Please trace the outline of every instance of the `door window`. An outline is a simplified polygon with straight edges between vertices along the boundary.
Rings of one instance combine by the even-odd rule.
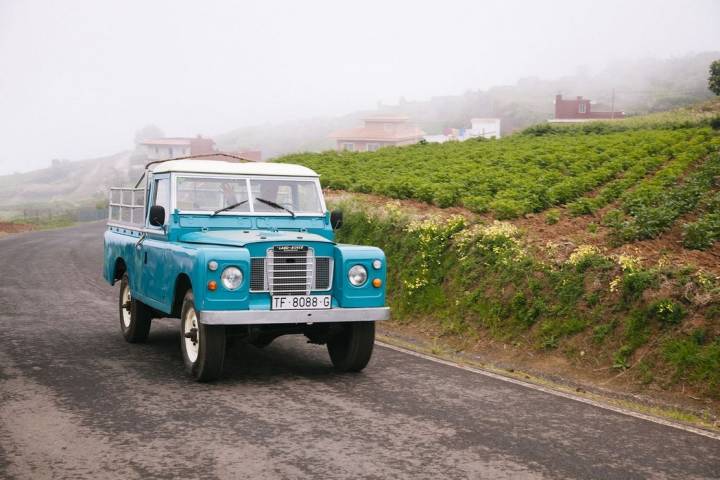
[[[165,212],[165,216],[163,224],[167,224],[168,217],[170,208],[170,199],[169,178],[164,178],[155,180],[155,192],[153,201],[151,205],[156,205],[164,207]]]

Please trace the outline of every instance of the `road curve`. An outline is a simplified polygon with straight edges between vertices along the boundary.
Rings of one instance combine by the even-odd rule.
[[[379,347],[365,372],[353,375],[334,374],[325,350],[295,337],[283,337],[265,349],[239,345],[229,349],[224,378],[215,384],[196,384],[184,376],[176,323],[171,320],[155,321],[147,345],[125,344],[117,327],[116,290],[101,280],[103,224],[93,223],[67,229],[16,235],[0,239],[0,478],[169,478],[379,478],[531,478],[627,479],[642,478],[720,478],[720,441],[606,410]]]

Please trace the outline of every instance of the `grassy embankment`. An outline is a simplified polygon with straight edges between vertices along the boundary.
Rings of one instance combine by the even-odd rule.
[[[700,398],[720,398],[720,280],[716,263],[699,265],[681,263],[691,248],[707,250],[701,255],[717,255],[719,232],[717,214],[720,201],[720,138],[715,127],[718,102],[691,109],[613,123],[596,123],[573,127],[539,126],[500,140],[383,149],[373,153],[340,153],[304,154],[285,157],[281,161],[306,164],[321,173],[325,187],[428,202],[440,207],[459,206],[455,214],[426,215],[419,206],[411,213],[399,202],[344,200],[340,205],[345,211],[345,224],[339,233],[340,241],[373,244],[385,249],[389,259],[389,300],[397,323],[432,322],[441,336],[471,345],[475,340],[491,338],[524,351],[560,356],[575,367],[607,377],[620,377],[648,390],[672,390]],[[581,226],[567,233],[552,231],[560,225]],[[543,225],[553,241],[544,241],[537,224]]]

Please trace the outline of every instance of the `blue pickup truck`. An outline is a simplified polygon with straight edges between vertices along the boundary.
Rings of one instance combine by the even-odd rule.
[[[326,345],[333,365],[338,371],[360,371],[370,362],[375,336],[375,322],[389,319],[389,308],[385,306],[386,259],[383,251],[375,247],[339,244],[334,241],[334,230],[342,224],[342,212],[327,211],[317,173],[298,165],[270,163],[240,163],[210,159],[194,158],[152,162],[146,169],[143,188],[111,188],[108,226],[104,236],[104,278],[112,285],[119,281],[119,322],[123,336],[129,343],[146,341],[153,318],[180,318],[180,345],[187,372],[198,381],[216,380],[222,373],[227,337],[235,337],[261,348],[284,334],[304,334],[311,343]]]

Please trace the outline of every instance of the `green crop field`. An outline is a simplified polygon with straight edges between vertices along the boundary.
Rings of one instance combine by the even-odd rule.
[[[720,168],[720,135],[710,126],[716,113],[693,112],[688,110],[615,122],[598,122],[576,126],[559,126],[540,125],[498,140],[478,140],[384,148],[374,152],[338,152],[308,153],[285,156],[278,161],[305,165],[319,172],[323,186],[331,189],[376,194],[397,199],[414,199],[441,207],[460,206],[477,213],[487,213],[498,219],[510,219],[564,205],[572,215],[590,214],[613,203],[618,207],[607,214],[605,222],[612,228],[617,242],[656,237],[671,226],[683,214],[698,209],[702,210],[702,217],[688,227],[687,247],[706,248],[708,240],[692,240],[707,233],[715,239],[720,233],[717,216],[712,210],[720,198],[713,197]]]

